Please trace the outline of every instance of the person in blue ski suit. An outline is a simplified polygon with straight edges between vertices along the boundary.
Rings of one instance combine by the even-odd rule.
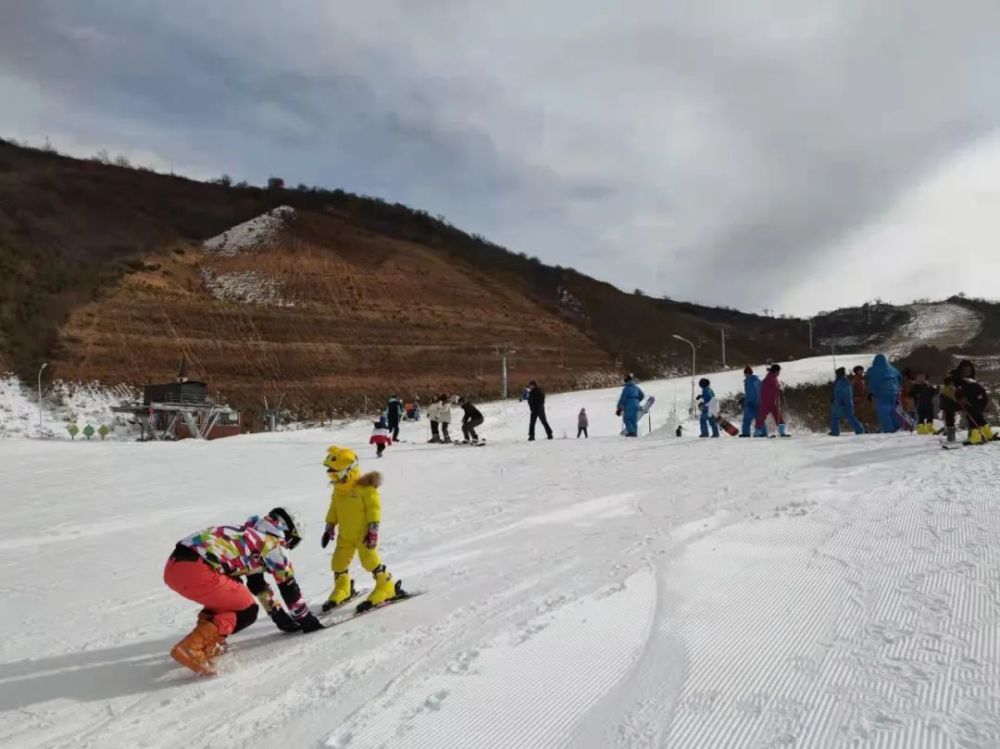
[[[701,388],[701,396],[700,435],[703,439],[709,437],[709,427],[711,427],[712,437],[717,438],[720,436],[717,417],[719,409],[719,404],[707,378],[702,378],[698,383]]]
[[[881,431],[885,433],[897,432],[900,426],[896,416],[902,380],[901,373],[888,362],[884,354],[877,354],[874,359],[872,365],[865,374],[868,392],[874,401]]]
[[[645,397],[643,392],[635,382],[632,374],[625,377],[625,383],[617,407],[617,414],[623,417],[625,427],[626,437],[638,437],[638,416],[642,402]]]
[[[761,381],[759,377],[753,373],[753,369],[748,366],[744,369],[744,399],[742,427],[740,437],[752,437],[752,427],[760,407],[760,397]]]
[[[834,383],[830,427],[830,436],[840,436],[840,419],[846,419],[858,435],[866,433],[864,427],[854,414],[853,393],[853,387],[851,382],[848,378],[844,366],[835,370],[836,379]]]

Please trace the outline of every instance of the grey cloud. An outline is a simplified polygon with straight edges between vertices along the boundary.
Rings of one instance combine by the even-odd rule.
[[[32,86],[63,131],[113,149],[148,149],[201,169],[259,181],[276,173],[291,181],[338,186],[414,204],[521,251],[583,270],[627,288],[755,308],[776,306],[788,286],[831,267],[837,240],[871,221],[955,150],[1000,127],[1000,105],[994,94],[1000,63],[1000,7],[990,0],[951,3],[845,0],[820,5],[778,0],[754,6],[719,1],[669,3],[639,2],[609,13],[607,3],[555,0],[542,6],[522,0],[478,8],[456,2],[337,5],[315,0],[280,7],[223,0],[208,5],[187,0],[81,0],[73,2],[16,3],[0,28],[0,74]],[[49,125],[13,106],[0,113],[0,128],[23,134]]]

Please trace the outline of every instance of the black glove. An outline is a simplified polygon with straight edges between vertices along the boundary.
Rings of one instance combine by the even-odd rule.
[[[277,628],[283,632],[291,633],[300,631],[302,627],[299,622],[295,621],[290,615],[280,608],[277,608],[270,613],[270,618]]]
[[[330,540],[330,537],[327,531],[324,531],[321,537],[321,547],[326,548]]]
[[[297,623],[303,633],[311,633],[325,628],[323,624],[311,613],[299,619]]]

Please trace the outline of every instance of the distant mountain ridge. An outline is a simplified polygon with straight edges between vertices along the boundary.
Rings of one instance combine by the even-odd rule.
[[[30,381],[42,361],[49,361],[51,375],[71,380],[135,384],[169,377],[184,354],[198,375],[244,409],[259,410],[263,395],[286,394],[286,406],[304,415],[358,408],[393,391],[407,397],[443,391],[495,396],[501,371],[493,350],[496,344],[513,345],[511,387],[536,378],[553,390],[614,383],[625,369],[643,376],[690,370],[690,347],[672,337],[678,334],[696,343],[700,370],[717,370],[722,366],[722,334],[725,330],[727,366],[809,356],[809,323],[626,293],[605,282],[514,253],[417,210],[336,190],[286,189],[274,179],[268,188],[211,183],[68,157],[0,142],[0,363]],[[892,336],[919,317],[916,308],[880,305],[822,314],[813,319],[813,352],[832,342],[845,351],[901,343]],[[1000,351],[1000,304],[953,298],[949,315],[958,321],[949,338],[977,352]]]

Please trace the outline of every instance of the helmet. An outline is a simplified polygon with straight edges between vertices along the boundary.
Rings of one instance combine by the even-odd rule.
[[[304,534],[304,530],[298,515],[295,511],[284,507],[277,507],[268,512],[268,518],[272,520],[283,532],[287,547],[292,550],[300,543]]]
[[[360,469],[356,453],[352,450],[335,446],[330,446],[327,451],[327,455],[323,463],[332,482],[337,483],[347,483]]]
[[[699,386],[703,388],[707,387],[710,385],[710,381],[706,378],[701,378],[698,383]]]

